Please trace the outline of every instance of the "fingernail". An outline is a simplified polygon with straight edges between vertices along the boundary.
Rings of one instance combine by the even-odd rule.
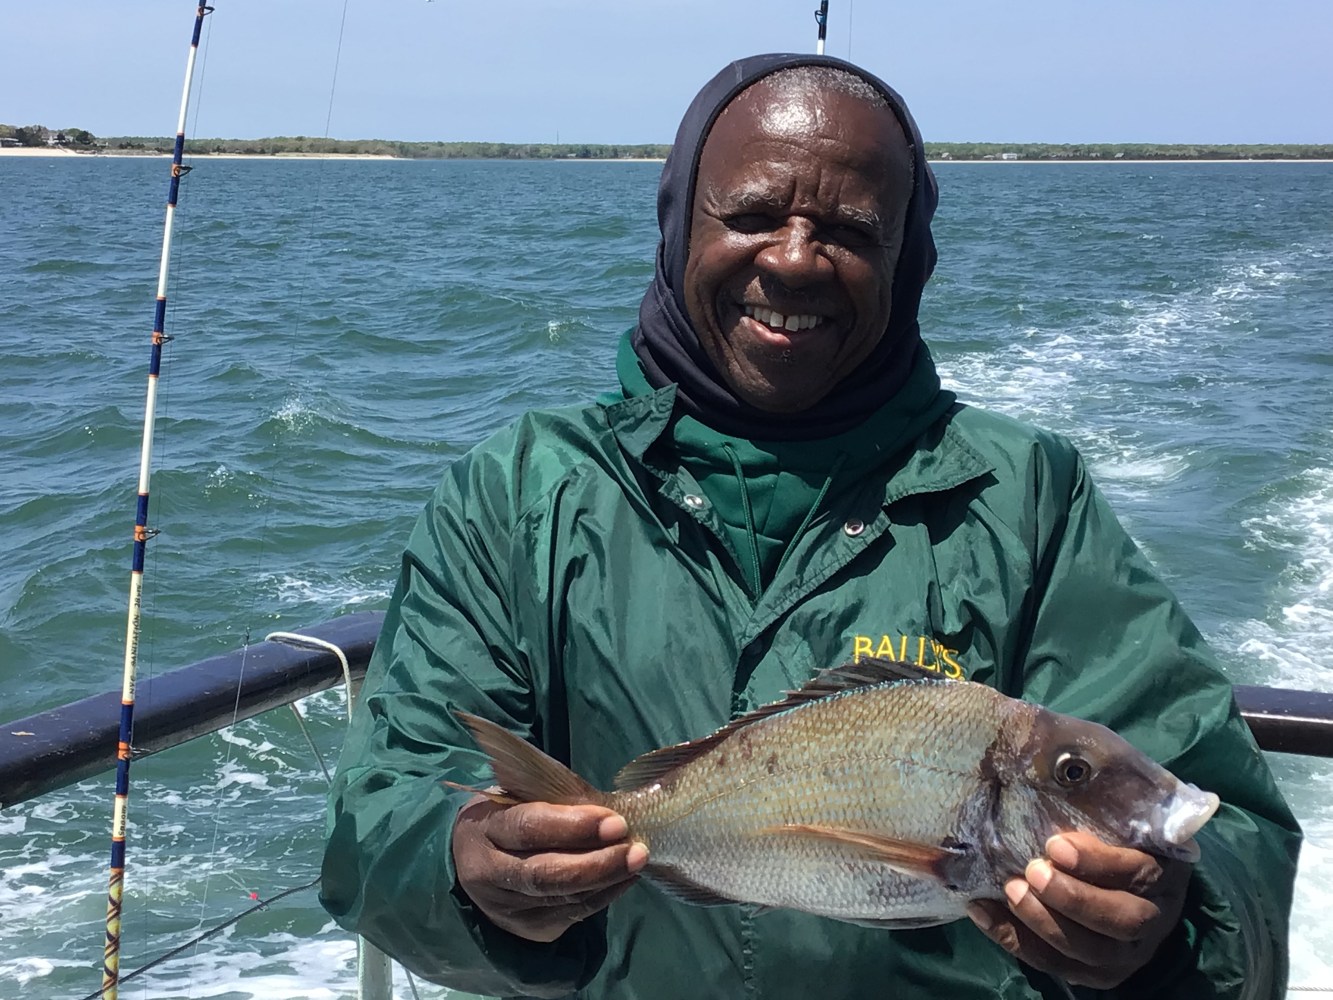
[[[1053,875],[1053,870],[1049,862],[1043,859],[1038,859],[1030,862],[1025,871],[1024,877],[1034,890],[1039,893],[1045,890]]]
[[[1029,890],[1029,886],[1027,882],[1021,879],[1012,879],[1006,884],[1004,889],[1006,897],[1012,907],[1017,907],[1026,896]]]
[[[984,932],[990,931],[995,924],[989,913],[982,907],[975,905],[970,905],[967,909],[967,914],[977,927]]]
[[[601,840],[608,842],[612,842],[620,840],[626,836],[628,829],[626,821],[620,815],[613,815],[603,818],[600,822],[598,828],[598,835]]]
[[[1048,839],[1045,846],[1047,856],[1063,869],[1070,870],[1077,866],[1079,857],[1077,849],[1068,839],[1061,835],[1057,835]]]
[[[647,861],[648,857],[648,851],[647,846],[640,842],[636,841],[630,847],[626,856],[626,865],[628,870],[632,873],[636,872],[643,868]]]

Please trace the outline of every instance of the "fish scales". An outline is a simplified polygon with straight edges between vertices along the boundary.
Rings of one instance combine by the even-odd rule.
[[[560,763],[492,722],[458,712],[491,762],[502,792],[481,792],[498,802],[592,803],[612,808],[626,819],[629,836],[649,849],[643,876],[677,898],[699,904],[746,902],[793,909],[881,927],[925,926],[962,917],[970,900],[1002,897],[1006,879],[1020,874],[1053,833],[1087,829],[1105,841],[1193,862],[1199,855],[1192,836],[1218,808],[1218,797],[1184,783],[1107,728],[1002,695],[990,687],[967,681],[947,681],[907,665],[865,660],[823,672],[801,689],[698,740],[645,754],[621,770],[615,792],[600,792]]]
[[[876,920],[892,908],[902,920],[924,912],[936,913],[950,892],[842,843],[778,832],[794,823],[888,835],[907,841],[936,845],[959,834],[962,820],[984,783],[981,762],[990,753],[1004,716],[1014,714],[985,687],[922,679],[838,695],[761,719],[675,772],[659,789],[617,794],[609,805],[625,817],[632,837],[646,843],[652,863],[725,896],[847,919]]]

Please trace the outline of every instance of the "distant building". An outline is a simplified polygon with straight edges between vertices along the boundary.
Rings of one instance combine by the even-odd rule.
[[[999,160],[1012,161],[1020,159],[1020,154],[1011,152],[1004,152],[999,155]]]
[[[16,138],[10,137],[0,137],[0,148],[9,148],[18,147],[22,145],[20,141]]]

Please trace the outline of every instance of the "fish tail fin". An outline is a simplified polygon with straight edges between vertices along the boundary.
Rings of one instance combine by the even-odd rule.
[[[457,710],[454,714],[466,725],[479,746],[489,757],[501,794],[481,792],[494,801],[509,805],[518,802],[546,802],[562,805],[592,804],[606,806],[611,796],[596,789],[564,765],[534,746],[491,721]]]

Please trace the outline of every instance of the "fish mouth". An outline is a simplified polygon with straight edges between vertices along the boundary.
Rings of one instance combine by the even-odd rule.
[[[1167,848],[1170,856],[1193,862],[1199,859],[1199,847],[1192,839],[1214,814],[1219,807],[1220,799],[1215,793],[1202,791],[1193,785],[1183,783],[1167,798],[1154,809],[1153,827],[1160,832],[1163,847]]]

